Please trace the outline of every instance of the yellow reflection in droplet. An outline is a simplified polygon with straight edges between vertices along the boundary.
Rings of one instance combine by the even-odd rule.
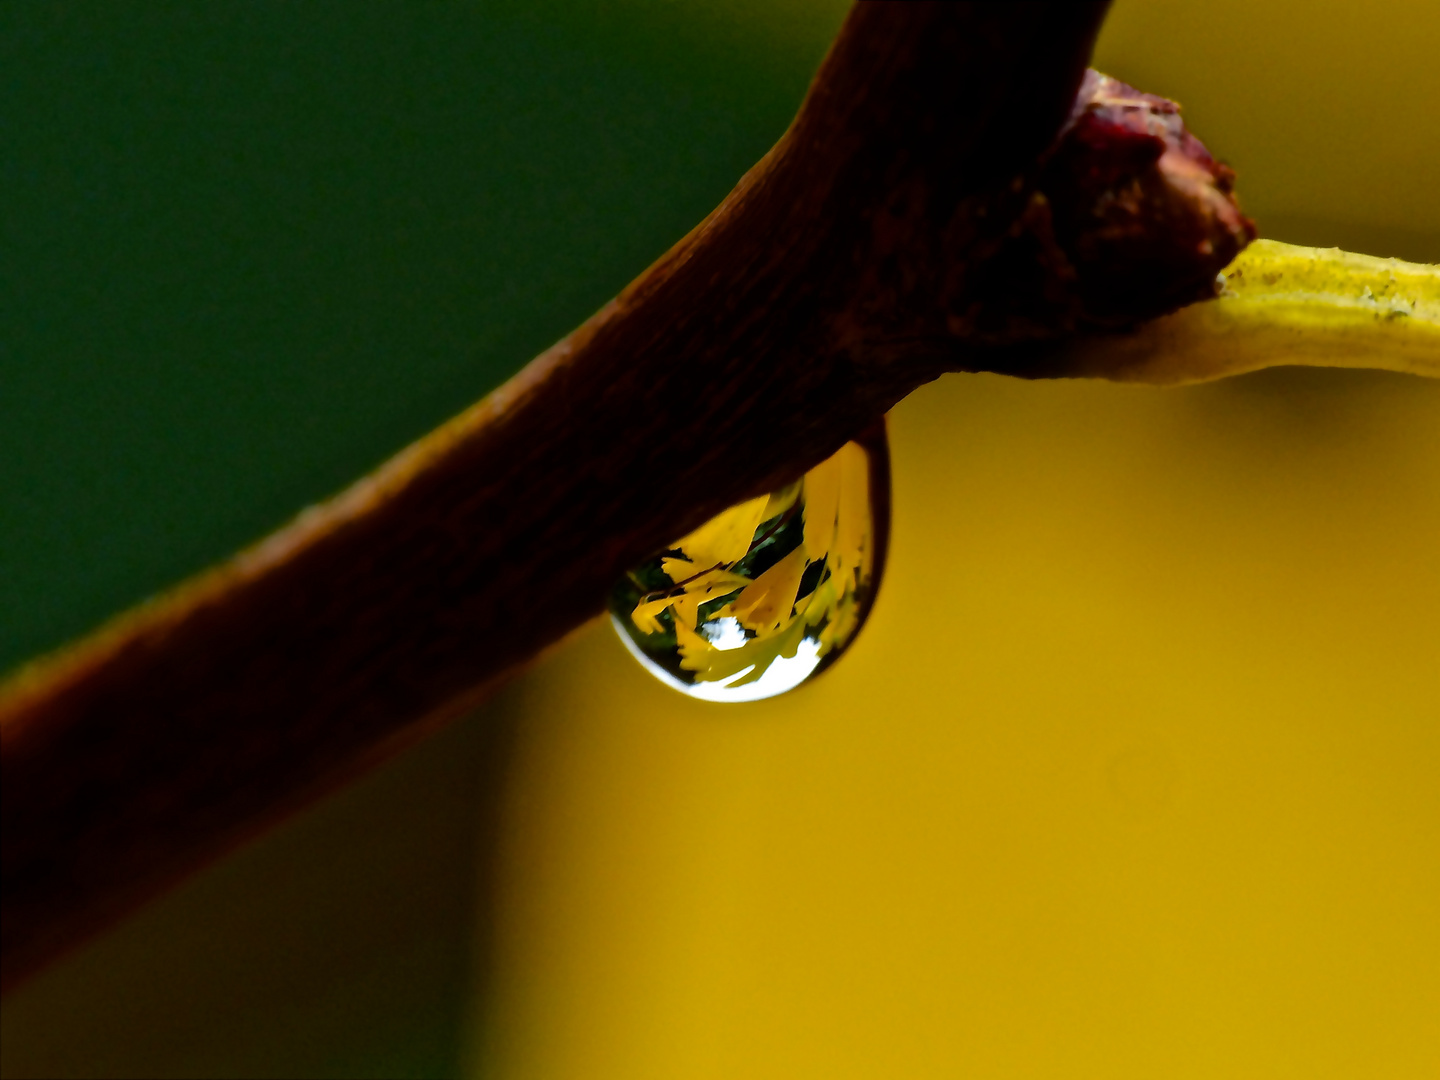
[[[613,626],[634,657],[661,682],[690,695],[713,701],[750,702],[788,691],[833,663],[858,633],[876,592],[888,534],[888,454],[882,422],[860,440],[849,442],[794,483],[726,510],[628,573],[614,588],[609,602]]]

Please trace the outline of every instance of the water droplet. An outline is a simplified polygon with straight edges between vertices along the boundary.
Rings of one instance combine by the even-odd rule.
[[[730,508],[627,573],[612,589],[608,603],[614,627],[633,655],[657,679],[695,698],[727,702],[752,701],[784,693],[824,670],[853,642],[870,609],[881,578],[888,541],[890,489],[888,447],[883,420],[790,486]]]

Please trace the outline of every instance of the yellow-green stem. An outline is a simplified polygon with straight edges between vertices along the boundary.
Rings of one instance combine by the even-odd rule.
[[[1076,341],[1066,372],[1077,376],[1166,385],[1202,382],[1274,366],[1293,365],[1380,369],[1440,378],[1440,266],[1409,263],[1329,249],[1317,249],[1260,239],[1251,245],[1223,272],[1224,288],[1217,301],[1196,304],[1141,326],[1129,334]]]

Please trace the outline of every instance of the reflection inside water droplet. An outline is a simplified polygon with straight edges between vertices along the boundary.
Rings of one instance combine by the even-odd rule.
[[[730,508],[627,573],[612,590],[608,607],[620,638],[645,668],[663,682],[691,696],[711,701],[753,701],[788,691],[832,664],[854,639],[869,612],[883,569],[889,526],[889,460],[883,420],[790,486]]]

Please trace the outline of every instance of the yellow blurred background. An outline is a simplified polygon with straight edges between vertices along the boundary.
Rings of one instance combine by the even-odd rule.
[[[1440,388],[1405,378],[1284,372],[1179,393],[1084,384],[1024,385],[992,377],[945,379],[894,410],[895,522],[889,575],[869,625],[831,672],[786,696],[744,707],[696,703],[658,685],[599,624],[548,659],[519,688],[524,712],[505,811],[492,994],[477,1019],[488,1075],[524,1077],[1065,1076],[1425,1076],[1440,1070],[1440,663]]]
[[[950,376],[916,393],[891,414],[895,523],[885,588],[857,644],[821,679],[779,699],[742,706],[697,704],[651,681],[600,622],[557,647],[487,709],[203,875],[5,1001],[5,1075],[469,1075],[477,1077],[1423,1077],[1440,1073],[1440,384],[1398,375],[1290,369],[1180,390]],[[1439,7],[1429,0],[1385,4],[1119,0],[1098,46],[1101,70],[1181,101],[1194,131],[1239,171],[1241,198],[1269,237],[1440,262]],[[616,7],[630,18],[659,8],[769,41],[831,32],[843,3],[634,3]]]

